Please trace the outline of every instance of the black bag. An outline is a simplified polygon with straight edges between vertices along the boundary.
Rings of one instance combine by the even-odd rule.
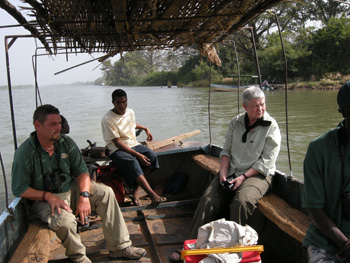
[[[105,158],[109,155],[107,147],[102,147],[96,146],[96,142],[93,143],[89,140],[86,141],[90,144],[86,148],[82,149],[81,150],[82,155],[85,156],[89,156],[92,158]]]
[[[65,177],[60,175],[60,171],[55,171],[52,173],[46,173],[43,175],[43,179],[45,188],[45,190],[50,192],[53,193],[61,193],[62,191],[62,182],[65,181],[66,178]]]
[[[177,194],[181,193],[184,189],[188,181],[188,175],[184,173],[176,173],[165,183],[165,187],[164,190],[166,193],[173,194]]]
[[[109,154],[106,154],[106,147],[96,147],[97,146],[90,148],[90,149],[89,153],[91,158],[104,158]]]

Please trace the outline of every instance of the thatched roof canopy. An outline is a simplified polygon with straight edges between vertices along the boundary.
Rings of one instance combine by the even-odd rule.
[[[197,44],[201,50],[205,50],[204,46],[220,42],[229,34],[244,26],[252,19],[269,8],[283,0],[95,0],[28,0],[24,1],[31,6],[29,10],[35,19],[25,26],[32,34],[36,35],[49,51],[55,53],[62,48],[70,52],[103,52],[111,56],[118,53],[143,49],[154,49],[175,48]],[[9,7],[5,8],[7,0],[0,0],[0,6],[9,12]],[[28,7],[23,11],[28,12]]]

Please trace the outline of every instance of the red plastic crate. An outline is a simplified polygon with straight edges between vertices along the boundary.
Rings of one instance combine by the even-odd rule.
[[[261,259],[260,254],[258,251],[253,251],[251,252],[242,252],[242,256],[243,256],[242,260],[239,262],[244,263],[261,263]],[[185,256],[184,261],[186,263],[197,263],[204,258],[208,256],[206,255],[193,255],[189,256]],[[188,244],[191,244],[196,242],[196,239],[191,239],[193,240],[186,240],[184,243],[184,249],[187,250],[189,249]]]

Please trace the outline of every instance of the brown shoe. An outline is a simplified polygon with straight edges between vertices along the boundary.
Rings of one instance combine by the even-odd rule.
[[[142,248],[138,248],[131,245],[121,250],[114,251],[110,251],[109,253],[109,257],[114,258],[120,258],[137,260],[144,256],[146,254],[146,250]]]

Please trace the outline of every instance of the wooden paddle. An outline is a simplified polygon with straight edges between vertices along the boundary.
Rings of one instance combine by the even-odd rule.
[[[147,147],[148,147],[152,150],[158,149],[166,146],[179,141],[190,137],[196,135],[200,133],[200,130],[195,130],[195,131],[183,134],[178,135],[167,139],[162,141],[157,141],[147,142]]]

